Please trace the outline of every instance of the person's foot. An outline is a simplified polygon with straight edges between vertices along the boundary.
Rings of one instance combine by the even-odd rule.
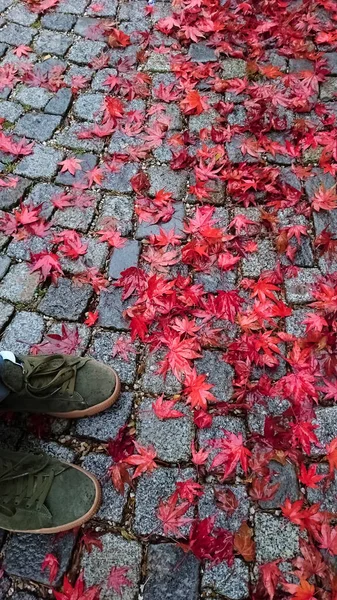
[[[65,463],[44,454],[36,454],[11,451],[0,449],[0,529],[15,532],[53,534],[69,530],[80,526],[91,518],[98,509],[101,499],[101,491],[99,483],[93,475],[76,466]]]
[[[15,356],[11,353],[1,353],[9,356],[0,362],[0,379],[11,392],[0,403],[0,411],[43,413],[62,418],[77,418],[91,416],[108,408],[117,400],[120,390],[120,381],[117,374],[112,368],[93,359],[64,355]]]

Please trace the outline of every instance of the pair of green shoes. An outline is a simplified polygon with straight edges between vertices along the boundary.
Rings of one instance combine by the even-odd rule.
[[[100,505],[101,497],[100,485],[95,477],[78,466],[68,464],[43,454],[36,454],[11,451],[0,449],[0,529],[17,532],[38,533],[58,533],[80,526],[94,515]],[[0,366],[1,381],[10,391],[9,395],[0,402],[0,411],[42,413],[63,418],[77,418],[91,416],[108,408],[117,400],[120,390],[120,382],[115,370],[90,358],[75,357],[63,355],[50,355],[46,356],[16,356],[16,362],[4,359]]]

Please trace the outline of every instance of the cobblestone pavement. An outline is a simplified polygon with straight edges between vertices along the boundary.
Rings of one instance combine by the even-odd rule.
[[[88,538],[96,533],[103,548],[83,543],[83,530],[60,536],[0,535],[4,574],[0,581],[0,599],[31,600],[49,595],[48,569],[40,569],[46,554],[54,554],[60,563],[54,586],[61,586],[64,573],[74,579],[83,568],[86,585],[100,584],[102,599],[120,596],[106,584],[112,567],[125,567],[128,583],[121,588],[121,600],[222,597],[234,600],[272,597],[274,583],[253,594],[263,565],[273,563],[289,583],[298,584],[292,560],[303,561],[303,538],[322,550],[326,564],[333,564],[336,548],[329,553],[321,535],[280,510],[286,501],[304,500],[306,507],[321,502],[320,511],[337,512],[337,480],[310,485],[298,468],[319,462],[317,474],[327,474],[326,447],[337,434],[335,343],[336,280],[328,276],[336,271],[337,208],[335,192],[337,91],[336,12],[331,2],[288,2],[292,17],[282,26],[273,18],[287,4],[261,3],[228,1],[216,28],[209,14],[225,2],[145,2],[141,0],[62,0],[40,12],[17,0],[0,0],[0,163],[1,169],[0,214],[0,348],[22,353],[56,350],[88,354],[116,368],[122,381],[122,393],[116,405],[103,414],[76,422],[10,416],[0,422],[0,446],[43,451],[81,465],[96,474],[103,487],[103,503],[95,519],[84,528]],[[134,288],[150,275],[166,279],[179,278],[174,298],[185,293],[184,310],[172,310],[164,338],[192,339],[199,327],[200,342],[190,345],[181,364],[186,374],[194,366],[213,386],[210,391],[220,403],[193,401],[172,356],[166,378],[157,372],[170,345],[154,334],[151,347],[147,340],[166,313],[161,303],[137,320],[131,310],[136,294],[124,297],[128,283],[115,287],[124,270],[139,266]],[[204,519],[215,514],[216,526],[236,534],[245,522],[252,528],[256,554],[250,557],[238,546],[233,562],[204,563],[175,543],[177,537],[186,542],[191,525],[164,530],[157,507],[175,491],[176,482],[193,479],[203,486],[184,516]],[[157,468],[125,484],[124,495],[114,488],[109,471],[114,456],[108,443],[120,436],[124,425],[143,447],[155,447]],[[225,479],[210,466],[216,452],[213,441],[230,433],[243,437],[255,460],[246,473],[243,462]],[[159,395],[175,399],[182,418],[160,420],[151,406]],[[316,562],[316,568],[301,577],[318,586],[317,599],[332,598]],[[54,262],[44,282],[37,261],[54,252]],[[207,463],[194,457],[194,447],[212,451]],[[185,23],[172,13],[183,9],[189,17]],[[305,320],[316,309],[322,321]],[[240,32],[240,23],[248,23],[249,35]],[[332,293],[323,295],[321,276]],[[278,599],[288,597],[290,590],[277,592]],[[249,25],[250,14],[255,11],[257,20]],[[161,189],[170,194],[166,199],[157,194]],[[122,101],[110,105],[106,96]],[[151,283],[154,296],[158,278]]]

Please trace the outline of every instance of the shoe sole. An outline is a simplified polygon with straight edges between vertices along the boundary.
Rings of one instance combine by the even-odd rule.
[[[109,367],[113,373],[115,378],[116,384],[115,389],[112,395],[107,399],[99,404],[95,405],[83,410],[76,410],[68,412],[49,412],[43,413],[57,418],[75,419],[89,417],[99,413],[107,409],[115,403],[119,396],[121,388],[121,383],[119,377],[116,372],[112,367]]]
[[[92,506],[86,514],[72,522],[61,525],[60,526],[47,528],[30,530],[10,529],[6,529],[6,531],[16,533],[39,534],[55,534],[65,532],[81,526],[92,518],[100,506],[102,495],[100,483],[95,476],[81,467],[71,464],[71,467],[76,469],[84,474],[91,479],[95,487],[95,498]],[[69,466],[69,463],[62,461],[61,462]]]

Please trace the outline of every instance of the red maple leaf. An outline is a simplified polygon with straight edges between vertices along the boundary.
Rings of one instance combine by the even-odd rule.
[[[267,592],[270,600],[274,599],[276,587],[282,578],[281,572],[278,566],[280,559],[272,562],[266,563],[260,566],[260,571],[262,578],[263,585]]]
[[[166,501],[162,500],[160,502],[156,514],[157,518],[162,522],[164,535],[171,534],[179,535],[179,528],[191,522],[192,519],[184,516],[191,505],[188,501],[184,501],[177,505],[179,498],[178,492],[176,490]]]
[[[186,94],[186,97],[180,102],[180,106],[183,112],[188,115],[194,115],[194,114],[198,115],[205,111],[209,109],[209,104],[208,106],[207,100],[205,96],[201,96],[197,90],[192,90]]]
[[[187,500],[190,504],[194,502],[198,497],[202,497],[204,489],[203,486],[196,482],[192,479],[189,479],[185,481],[181,481],[176,482],[176,488],[180,498],[183,500]]]
[[[59,244],[58,250],[63,254],[68,257],[74,260],[86,254],[88,245],[82,242],[81,238],[78,233],[74,230],[65,230],[59,233],[54,236],[53,241],[54,243]]]
[[[154,448],[152,447],[145,448],[135,441],[134,444],[136,451],[137,449],[138,454],[131,455],[124,459],[124,462],[128,464],[137,467],[133,475],[133,479],[137,477],[146,472],[151,473],[157,466],[157,465],[154,459],[156,458],[157,454]]]
[[[327,189],[322,185],[314,195],[312,202],[312,206],[315,211],[326,210],[334,210],[337,206],[337,202],[336,187],[334,186],[328,189]]]
[[[107,587],[112,589],[120,596],[122,596],[122,588],[132,586],[132,581],[126,577],[130,567],[123,566],[119,567],[113,566],[110,571],[107,581]]]
[[[61,173],[65,172],[69,172],[71,175],[75,175],[76,171],[77,171],[82,169],[81,164],[82,161],[75,157],[70,157],[60,162],[57,164],[62,165],[61,172]]]
[[[93,312],[89,311],[84,323],[90,327],[91,327],[95,324],[99,317],[99,313],[97,312]]]
[[[42,572],[46,569],[50,570],[49,571],[49,582],[51,585],[56,578],[58,572],[59,566],[59,562],[57,558],[54,554],[50,553],[47,553],[43,561],[41,567]]]
[[[18,46],[13,50],[13,54],[20,58],[23,56],[29,56],[29,52],[30,54],[32,51],[32,49],[28,46],[22,44]]]
[[[237,435],[227,430],[223,430],[225,435],[224,439],[213,440],[213,447],[220,448],[220,452],[214,457],[211,468],[214,468],[225,464],[223,479],[225,479],[231,475],[239,462],[245,473],[247,473],[248,463],[247,465],[247,460],[251,453],[243,444],[243,437],[241,433],[237,434]]]
[[[32,355],[43,354],[74,354],[78,348],[79,344],[79,335],[77,327],[73,329],[62,323],[61,330],[61,334],[53,334],[51,333],[46,335],[41,343],[31,346],[30,351]]]
[[[313,489],[317,489],[317,483],[322,480],[327,476],[325,474],[321,475],[317,474],[317,464],[310,464],[307,470],[303,462],[301,465],[299,479],[302,483],[308,487]]]
[[[90,554],[94,546],[95,547],[97,548],[101,551],[103,551],[103,546],[102,542],[97,533],[96,533],[92,531],[86,531],[82,536],[80,539],[80,543],[84,543],[83,544],[87,552]]]
[[[131,44],[130,37],[130,36],[126,34],[122,31],[116,28],[111,28],[113,29],[109,29],[108,44],[113,48],[124,48],[130,45]]]
[[[73,587],[65,574],[63,581],[63,592],[61,592],[54,590],[53,591],[56,600],[99,600],[99,594],[100,590],[99,586],[95,585],[85,589],[85,586],[83,572],[81,572]]]
[[[184,380],[184,390],[183,392],[192,408],[207,410],[207,401],[214,402],[217,400],[214,396],[209,390],[213,388],[215,385],[206,382],[206,375],[202,374],[198,375],[195,369],[190,370],[192,371],[187,372],[186,376]]]
[[[43,251],[43,252],[35,254],[31,254],[31,259],[32,263],[31,268],[31,272],[40,271],[40,277],[41,281],[45,281],[50,277],[52,283],[56,285],[58,278],[64,274],[59,261],[59,257],[55,254],[47,251]]]
[[[164,396],[163,394],[157,398],[155,402],[152,403],[152,407],[153,411],[157,417],[157,418],[162,420],[167,419],[173,419],[180,418],[186,416],[182,412],[173,408],[175,405],[177,400],[170,400],[164,401]]]
[[[236,510],[239,504],[236,496],[233,491],[229,488],[223,490],[216,488],[214,491],[214,495],[216,506],[225,512],[230,516],[232,516]]]

